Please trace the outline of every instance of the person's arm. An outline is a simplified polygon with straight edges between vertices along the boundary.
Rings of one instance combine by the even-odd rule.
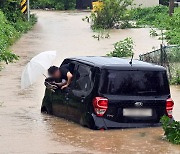
[[[66,84],[61,87],[61,89],[63,89],[69,86],[71,82],[73,76],[69,71],[67,74],[67,80]]]

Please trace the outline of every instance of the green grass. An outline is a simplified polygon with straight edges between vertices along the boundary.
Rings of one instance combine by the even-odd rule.
[[[180,6],[179,8],[175,8],[175,11],[172,17],[169,16],[168,11],[168,7],[164,6],[157,6],[155,7],[144,8],[140,8],[132,9],[130,12],[131,20],[135,20],[138,26],[145,26],[147,25],[164,30],[168,30],[165,33],[165,37],[169,44],[180,44]]]

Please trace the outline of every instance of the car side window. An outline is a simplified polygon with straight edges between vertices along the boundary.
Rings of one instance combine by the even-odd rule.
[[[66,65],[67,65],[67,66],[69,70],[73,75],[75,67],[75,62],[67,59],[65,60],[64,60],[60,67]]]
[[[91,82],[92,74],[92,68],[88,66],[81,64],[80,64],[77,70],[76,75],[74,87],[73,89],[75,90],[87,92],[92,88],[92,80]]]
[[[69,88],[73,87],[75,78],[75,73],[76,75],[75,71],[76,73],[77,62],[73,61],[74,60],[65,59],[60,66],[61,67],[65,65],[66,65],[68,69],[73,76],[72,80],[69,86]]]

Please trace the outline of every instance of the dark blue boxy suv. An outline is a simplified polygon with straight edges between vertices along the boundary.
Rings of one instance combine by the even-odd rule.
[[[160,124],[160,119],[164,114],[172,118],[173,100],[171,99],[168,80],[165,67],[155,65],[136,60],[133,60],[131,64],[129,59],[109,57],[77,57],[75,58],[68,58],[64,60],[61,66],[69,64],[71,67],[73,74],[73,79],[70,85],[67,89],[63,90],[58,89],[53,92],[47,89],[46,89],[44,98],[42,104],[41,111],[71,120],[89,128],[94,129],[123,128],[159,126]]]

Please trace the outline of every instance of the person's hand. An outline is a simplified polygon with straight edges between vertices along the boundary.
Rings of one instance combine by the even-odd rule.
[[[64,89],[68,87],[68,85],[65,85],[60,88],[63,89]]]

